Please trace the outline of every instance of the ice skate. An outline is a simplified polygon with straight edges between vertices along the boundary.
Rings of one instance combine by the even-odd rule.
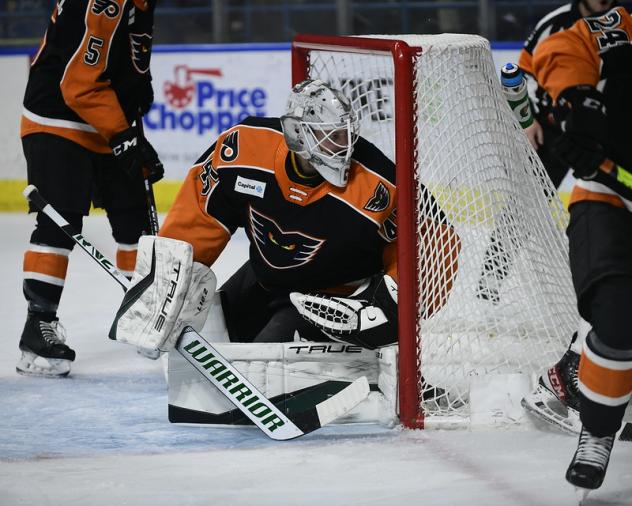
[[[70,364],[75,358],[75,352],[65,344],[66,337],[64,328],[55,316],[29,312],[19,344],[22,355],[16,367],[16,371],[21,374],[38,376],[59,377],[67,376],[70,371]]]
[[[599,437],[592,435],[585,427],[582,428],[577,449],[566,473],[566,480],[576,487],[576,491],[580,504],[586,497],[589,491],[599,488],[602,484],[605,476],[611,453],[614,441],[615,434],[603,437]]]
[[[581,422],[579,418],[579,392],[577,376],[580,355],[569,349],[558,362],[545,373],[539,377],[538,384],[535,390],[522,399],[522,406],[530,413],[550,424],[568,433],[577,434],[581,433]]]

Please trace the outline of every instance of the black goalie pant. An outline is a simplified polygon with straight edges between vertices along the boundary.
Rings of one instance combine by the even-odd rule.
[[[568,233],[570,244],[570,262],[573,280],[578,299],[578,308],[582,317],[592,324],[593,330],[588,338],[588,347],[598,355],[607,359],[625,362],[632,360],[632,332],[629,314],[632,301],[632,213],[623,208],[600,202],[580,202],[572,206]],[[581,418],[584,425],[595,435],[603,436],[616,432],[621,424],[626,405],[609,406],[581,397]]]
[[[325,334],[302,318],[291,302],[287,292],[273,292],[265,289],[259,284],[249,260],[227,281],[219,288],[227,329],[231,342],[254,342],[259,343],[282,342],[290,342],[295,340],[295,331],[302,339],[320,342],[329,341]]]

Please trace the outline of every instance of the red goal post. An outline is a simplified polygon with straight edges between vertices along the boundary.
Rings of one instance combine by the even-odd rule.
[[[414,114],[415,100],[413,82],[413,62],[419,52],[419,48],[411,48],[405,41],[354,37],[328,37],[309,35],[297,35],[292,44],[292,85],[308,78],[309,60],[310,51],[317,49],[342,52],[355,51],[368,54],[378,53],[391,55],[394,61],[395,113],[395,158],[398,193],[398,294],[399,360],[400,382],[399,386],[400,420],[404,426],[412,428],[423,428],[424,417],[421,409],[418,387],[420,371],[417,348],[417,323],[415,317],[419,295],[418,272],[412,255],[408,254],[416,248],[414,241],[417,235],[415,229],[413,171],[416,149]]]

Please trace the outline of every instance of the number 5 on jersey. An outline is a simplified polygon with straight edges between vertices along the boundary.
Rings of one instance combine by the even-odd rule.
[[[84,56],[83,61],[88,65],[95,66],[98,62],[100,57],[100,53],[99,49],[103,46],[104,41],[99,38],[94,36],[90,36]]]

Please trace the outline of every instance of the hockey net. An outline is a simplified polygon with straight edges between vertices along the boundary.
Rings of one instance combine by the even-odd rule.
[[[469,423],[471,382],[493,375],[525,374],[532,383],[543,369],[559,360],[578,322],[567,258],[567,245],[564,234],[568,216],[540,162],[503,97],[487,39],[471,35],[446,34],[423,36],[330,37],[298,36],[292,46],[293,82],[319,77],[343,91],[352,101],[361,121],[361,134],[382,149],[397,165],[398,221],[400,420],[407,427],[463,425]],[[425,198],[424,186],[433,195],[458,234],[461,245],[453,265],[445,266],[446,251],[455,249],[454,240],[423,224],[438,218]],[[448,300],[432,315],[425,311],[429,295]],[[451,290],[445,280],[456,272]]]

